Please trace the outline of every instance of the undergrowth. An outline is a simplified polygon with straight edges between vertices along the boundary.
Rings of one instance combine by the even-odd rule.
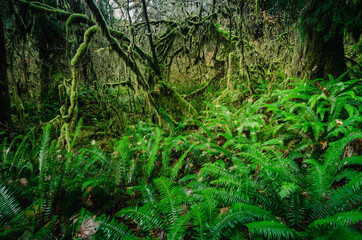
[[[69,152],[57,148],[50,124],[44,128],[42,137],[38,139],[34,130],[10,140],[5,139],[1,144],[0,173],[0,236],[4,239],[228,239],[360,239],[361,207],[362,194],[361,157],[356,152],[346,153],[346,146],[362,138],[362,89],[357,80],[341,82],[342,76],[336,79],[308,81],[296,81],[286,89],[249,97],[238,108],[207,103],[207,109],[199,119],[188,119],[168,129],[142,122],[127,127],[126,134],[119,139],[107,140],[112,149],[104,150],[94,139],[88,147],[77,146],[77,138],[82,131],[82,120],[78,123]]]

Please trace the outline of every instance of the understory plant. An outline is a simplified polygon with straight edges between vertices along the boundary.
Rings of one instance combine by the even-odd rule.
[[[79,122],[68,150],[59,149],[52,137],[52,127],[46,126],[41,137],[37,138],[34,130],[25,135],[1,143],[0,220],[1,237],[5,239],[359,239],[361,235],[358,228],[362,217],[361,207],[362,193],[361,158],[355,150],[346,154],[346,148],[362,138],[361,127],[361,89],[357,80],[341,81],[342,77],[336,79],[298,82],[286,90],[275,91],[270,95],[252,96],[238,107],[208,104],[208,109],[199,119],[188,119],[168,129],[142,122],[129,126],[123,137],[110,141],[107,149],[92,138],[89,147],[79,146],[77,139],[82,133],[82,121]]]

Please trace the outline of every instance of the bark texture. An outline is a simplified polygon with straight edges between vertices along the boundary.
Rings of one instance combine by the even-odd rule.
[[[328,79],[328,74],[330,74],[336,78],[346,71],[346,64],[344,56],[343,33],[335,33],[334,37],[331,38],[326,41],[324,39],[325,35],[324,32],[319,32],[314,26],[308,33],[306,41],[305,51],[306,61],[306,77],[310,79],[323,78]]]
[[[3,23],[1,11],[0,12],[0,129],[5,126],[9,125],[11,122],[10,104],[9,89],[9,85],[7,75],[7,62],[6,53],[5,34],[4,25]]]

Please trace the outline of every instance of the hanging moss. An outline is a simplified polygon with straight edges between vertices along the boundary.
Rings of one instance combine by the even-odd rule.
[[[92,37],[97,31],[97,26],[91,26],[84,34],[84,38],[83,43],[79,47],[75,55],[71,61],[72,72],[72,76],[70,80],[66,79],[64,83],[69,100],[70,105],[67,112],[66,109],[66,104],[63,105],[60,110],[62,122],[61,132],[60,136],[58,140],[58,145],[61,147],[65,147],[69,152],[71,141],[71,133],[75,126],[77,119],[77,109],[78,87],[77,66],[80,61],[84,56],[88,48],[88,46]]]
[[[84,35],[84,39],[83,43],[79,46],[75,55],[71,61],[71,65],[72,67],[76,65],[84,56],[86,52],[90,41],[92,37],[96,32],[97,31],[97,27],[96,26],[92,26],[86,31]]]
[[[20,98],[17,92],[17,90],[15,90],[14,93],[15,106],[16,106],[18,120],[21,126],[23,127],[24,117],[24,111],[25,111],[22,100]]]
[[[103,16],[98,8],[93,1],[94,0],[83,0],[86,6],[87,6],[91,13],[97,25],[100,29],[102,33],[107,39],[110,43],[112,49],[116,51],[117,53],[130,69],[139,77],[140,83],[140,84],[143,88],[148,89],[148,85],[144,80],[144,78],[140,71],[140,70],[137,64],[131,59],[129,57],[121,47],[118,42],[110,33],[110,31],[105,20],[104,20]]]
[[[230,52],[229,55],[228,69],[227,82],[227,88],[231,91],[235,90],[234,89],[232,81],[233,65],[234,57],[234,53],[232,52]]]
[[[132,60],[128,55],[121,47],[117,40],[112,36],[106,22],[97,6],[94,4],[93,0],[83,0],[88,9],[91,13],[97,25],[100,29],[102,33],[107,39],[110,43],[112,49],[117,52],[119,56],[125,63],[135,74],[137,77],[138,85],[143,89],[146,94],[146,102],[147,102],[158,111],[158,106],[165,104],[169,104],[170,99],[173,99],[174,106],[178,106],[182,109],[187,110],[194,115],[198,115],[198,114],[194,107],[181,97],[178,93],[161,81],[159,80],[159,76],[155,78],[155,75],[151,69],[149,76],[149,81],[152,86],[155,86],[155,84],[159,84],[163,90],[161,90],[163,94],[155,94],[153,98],[150,89],[152,91],[149,86],[148,82],[146,82],[144,77],[141,73],[139,68],[135,61]],[[150,63],[152,66],[152,60]]]

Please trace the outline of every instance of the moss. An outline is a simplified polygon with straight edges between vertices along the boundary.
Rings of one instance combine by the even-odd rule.
[[[26,5],[30,8],[36,11],[48,12],[49,13],[56,15],[62,19],[66,19],[72,14],[70,13],[60,9],[55,8],[45,4],[35,1],[30,2],[23,0],[18,0],[21,4],[25,4]]]
[[[71,66],[73,67],[79,62],[81,58],[83,58],[86,52],[90,41],[92,37],[96,32],[97,31],[97,27],[96,26],[92,26],[85,32],[84,36],[84,40],[82,44],[79,47],[75,55],[71,61]]]
[[[151,68],[151,70],[149,73],[149,80],[152,86],[158,84],[160,85],[160,89],[164,94],[155,95],[156,99],[155,100],[150,92],[150,85],[145,80],[144,76],[141,74],[140,69],[135,61],[129,57],[127,53],[123,50],[117,40],[111,35],[110,30],[107,25],[98,7],[94,4],[93,0],[83,0],[88,9],[91,13],[97,25],[100,29],[103,35],[106,37],[110,44],[112,49],[116,52],[126,65],[126,66],[130,68],[136,76],[137,81],[137,85],[143,89],[146,94],[146,102],[156,109],[158,111],[158,107],[171,99],[172,99],[176,106],[178,106],[190,112],[194,115],[198,115],[196,109],[184,99],[176,92],[164,83],[160,81],[158,77],[154,77],[155,75]],[[152,61],[148,61],[152,65]],[[195,29],[193,26],[191,29]]]
[[[23,104],[23,103],[17,93],[17,91],[14,91],[15,95],[14,93],[15,102],[17,113],[18,120],[19,122],[22,126],[23,127],[24,116],[24,112],[25,110]]]
[[[232,52],[230,52],[229,55],[228,69],[227,82],[227,88],[231,91],[235,90],[234,89],[232,81],[233,66],[234,64],[233,65],[234,57],[234,53]]]
[[[61,128],[61,132],[60,136],[58,140],[58,146],[63,147],[65,146],[68,151],[70,150],[71,138],[71,133],[74,128],[77,121],[77,107],[78,89],[77,66],[80,61],[84,56],[88,48],[88,46],[92,37],[97,31],[98,28],[95,26],[91,26],[84,34],[84,38],[83,43],[79,47],[75,55],[71,61],[72,75],[70,80],[65,79],[64,86],[69,97],[70,105],[67,112],[65,103],[61,108],[60,111],[63,124]]]
[[[189,111],[192,115],[197,116],[198,114],[197,110],[179,94],[165,83],[163,81],[159,81],[158,85],[163,94],[159,95],[161,99],[160,100],[163,98],[167,98],[165,100],[168,104],[172,103],[172,107],[175,108],[179,107],[185,111],[185,110]],[[188,114],[185,112],[183,112],[183,115]],[[165,102],[162,103],[165,104]],[[171,101],[169,100],[172,99]]]
[[[144,89],[148,89],[148,85],[144,80],[144,78],[138,66],[123,50],[116,39],[110,34],[110,31],[100,11],[93,1],[94,0],[83,0],[85,4],[89,10],[92,14],[95,21],[97,25],[100,29],[102,33],[107,39],[109,41],[112,48],[120,57],[133,72],[137,75],[139,80],[140,80],[140,84]]]
[[[94,24],[86,15],[77,13],[73,13],[75,14],[70,15],[67,20],[66,23],[66,33],[67,39],[69,36],[69,31],[70,27],[76,24],[82,23],[89,24],[89,25]]]

